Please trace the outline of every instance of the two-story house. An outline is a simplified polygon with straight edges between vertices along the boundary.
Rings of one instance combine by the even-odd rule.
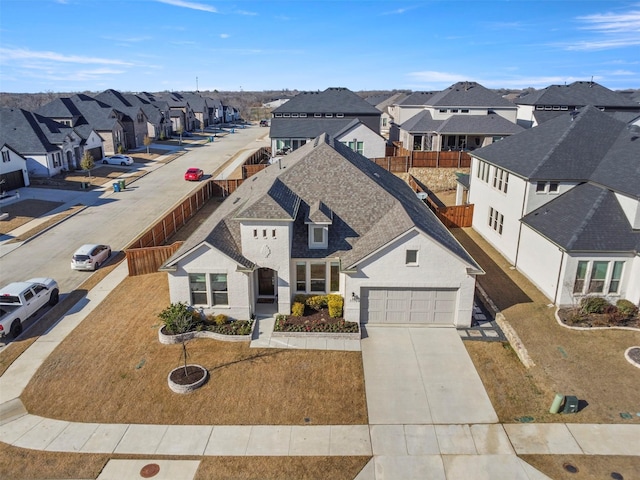
[[[395,323],[470,326],[476,275],[484,272],[435,216],[403,181],[328,135],[322,135],[242,183],[160,269],[168,272],[171,302],[183,301],[208,313],[224,313],[236,319],[248,319],[266,306],[272,305],[271,312],[289,313],[295,295],[337,293],[345,298],[344,315],[346,320],[368,323]]]
[[[81,144],[82,139],[72,128],[43,116],[26,110],[14,108],[2,107],[0,111],[0,145],[9,144],[13,150],[26,159],[26,165],[29,176],[49,177],[71,169],[80,161],[82,154]]]
[[[609,89],[593,81],[577,81],[567,85],[551,85],[543,89],[532,92],[517,98],[514,101],[518,108],[517,117],[518,124],[526,128],[537,126],[551,119],[587,105],[592,105],[608,113],[617,112],[631,114],[633,118],[640,116],[640,104],[625,96]]]
[[[624,297],[638,305],[640,301],[640,134],[639,128],[619,121],[595,107],[589,106],[575,112],[567,112],[538,126],[471,153],[472,161],[470,179],[469,202],[474,203],[473,227],[511,263],[526,276],[556,305],[574,305],[582,296],[594,294],[608,297],[612,300]]]
[[[26,159],[8,144],[5,143],[0,145],[0,152],[2,159],[0,166],[0,194],[23,187],[30,185]]]
[[[272,151],[295,150],[324,132],[370,158],[384,156],[386,141],[379,135],[381,112],[358,95],[346,88],[328,88],[321,92],[302,92],[271,112],[270,134]]]
[[[390,140],[400,142],[403,148],[410,151],[434,151],[473,150],[490,144],[507,136],[515,134],[523,129],[516,124],[517,107],[496,93],[475,82],[459,82],[440,92],[415,92],[393,106],[389,111],[394,118],[390,133]]]

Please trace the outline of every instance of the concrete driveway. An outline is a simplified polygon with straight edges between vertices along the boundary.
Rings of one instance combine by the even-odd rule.
[[[405,480],[438,479],[485,479],[540,480],[548,478],[517,457],[509,439],[492,406],[481,381],[457,331],[453,328],[366,326],[361,343],[373,458],[355,480],[401,479]]]

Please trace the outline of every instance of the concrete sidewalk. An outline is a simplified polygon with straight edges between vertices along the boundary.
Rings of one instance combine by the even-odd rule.
[[[285,425],[275,426],[151,425],[81,423],[44,418],[27,413],[19,398],[31,377],[54,348],[128,275],[124,261],[94,288],[58,322],[17,359],[0,378],[0,442],[33,450],[136,455],[253,456],[334,456],[373,455],[372,459],[358,476],[358,480],[402,479],[508,479],[539,480],[548,478],[517,457],[523,454],[640,455],[637,440],[640,436],[640,425],[524,424],[500,424],[457,332],[452,328],[366,327],[361,341],[370,425]],[[109,462],[99,478],[137,478],[144,461],[118,459]],[[172,462],[161,461],[165,476],[178,467]],[[198,467],[192,462],[181,478],[188,480]]]

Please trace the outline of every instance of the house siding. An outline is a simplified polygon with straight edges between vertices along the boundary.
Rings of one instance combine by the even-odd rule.
[[[360,125],[341,136],[336,139],[341,142],[358,141],[364,142],[364,146],[363,155],[368,158],[384,157],[386,141],[373,130],[363,125]]]
[[[521,233],[520,246],[520,251],[518,255],[518,270],[526,276],[550,300],[554,299],[558,290],[558,282],[560,281],[560,288],[564,288],[563,281],[560,270],[563,259],[563,254],[558,247],[544,238],[527,226],[523,224]]]
[[[388,245],[359,265],[357,273],[346,275],[343,293],[345,298],[344,315],[347,321],[360,321],[361,302],[352,298],[352,291],[358,299],[362,299],[362,289],[366,287],[449,288],[458,289],[455,322],[456,327],[470,326],[471,322],[475,282],[475,276],[468,275],[464,264],[426,236],[416,231],[412,231]],[[418,266],[405,266],[406,249],[418,249]]]
[[[203,244],[185,256],[179,264],[177,270],[168,275],[170,298],[170,302],[185,302],[190,304],[190,295],[188,273],[227,273],[228,306],[195,306],[198,308],[202,307],[203,313],[223,313],[235,319],[244,320],[249,319],[251,314],[250,283],[248,274],[237,271],[238,264],[218,251]]]

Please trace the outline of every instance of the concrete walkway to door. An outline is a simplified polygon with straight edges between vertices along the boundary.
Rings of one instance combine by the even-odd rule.
[[[509,439],[494,410],[478,375],[457,331],[453,328],[367,326],[362,338],[362,349],[373,458],[358,476],[356,480],[413,479],[505,478],[528,480],[549,478],[517,457]]]

